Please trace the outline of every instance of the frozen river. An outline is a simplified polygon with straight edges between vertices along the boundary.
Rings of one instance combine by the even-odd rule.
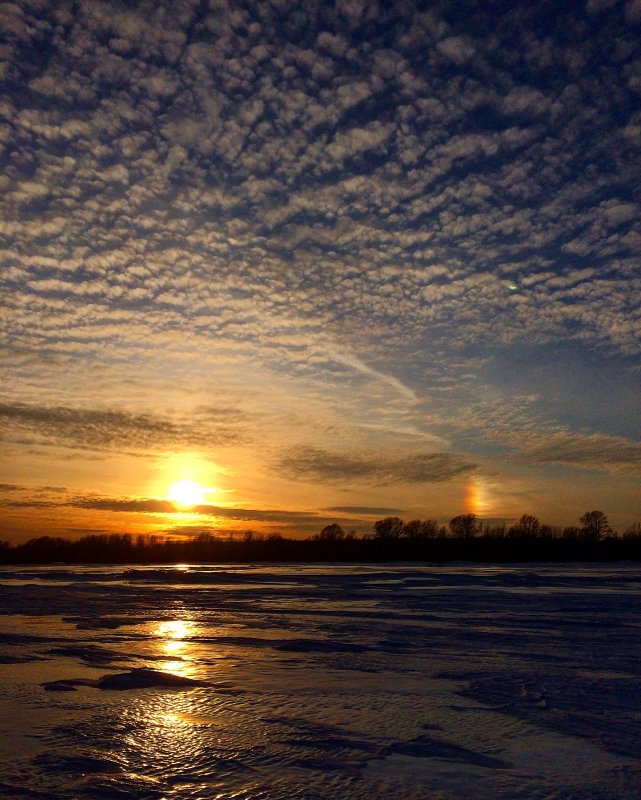
[[[5,567],[0,570],[0,796],[11,798],[92,798],[292,800],[641,800],[641,571],[638,565],[528,565],[524,566],[300,565],[137,567]]]

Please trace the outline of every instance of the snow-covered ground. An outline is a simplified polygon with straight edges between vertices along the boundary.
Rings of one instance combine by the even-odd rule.
[[[638,565],[417,566],[413,565],[227,566],[2,568],[0,572],[0,796],[11,798],[92,798],[302,800],[637,800],[641,799],[641,572]]]

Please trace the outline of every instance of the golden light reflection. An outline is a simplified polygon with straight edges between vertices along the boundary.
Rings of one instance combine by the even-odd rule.
[[[168,655],[180,653],[181,650],[185,649],[186,644],[184,641],[176,640],[170,640],[165,643],[164,648],[166,654]]]
[[[185,715],[173,710],[168,710],[158,714],[157,719],[160,725],[170,727],[176,726],[185,722]]]
[[[156,633],[172,640],[177,640],[184,639],[189,633],[193,623],[182,620],[172,620],[159,623]]]
[[[204,759],[202,726],[194,714],[194,699],[191,692],[157,692],[137,700],[123,712],[125,718],[133,722],[132,729],[126,738],[127,745],[122,756],[129,777],[145,785],[154,781],[159,784],[160,780],[145,776],[140,766],[145,766],[145,772],[153,772],[164,777],[173,773],[177,764],[189,764],[193,771],[194,760]]]
[[[177,620],[160,621],[155,627],[153,633],[157,636],[161,656],[166,658],[160,662],[159,669],[188,677],[193,677],[195,672],[190,654],[193,648],[190,637],[194,635],[195,629],[194,623],[188,620]]]

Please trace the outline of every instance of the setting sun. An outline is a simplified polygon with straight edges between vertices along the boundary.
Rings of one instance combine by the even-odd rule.
[[[173,483],[168,492],[167,498],[183,508],[190,507],[204,502],[204,497],[207,490],[195,482],[187,480],[183,480]]]

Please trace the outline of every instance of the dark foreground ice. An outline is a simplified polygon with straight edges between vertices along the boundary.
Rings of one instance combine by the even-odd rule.
[[[269,566],[92,567],[4,568],[0,572],[0,796],[10,798],[292,800],[641,800],[641,573],[637,565],[417,566]]]

